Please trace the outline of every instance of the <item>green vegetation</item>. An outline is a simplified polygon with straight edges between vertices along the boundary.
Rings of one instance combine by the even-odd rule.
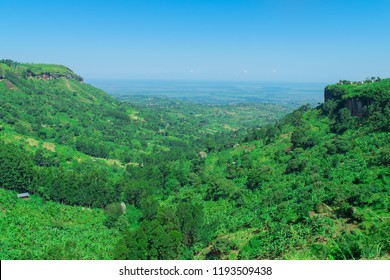
[[[71,206],[67,206],[57,203],[49,201],[45,202],[42,198],[34,195],[27,200],[17,199],[15,191],[0,189],[0,226],[1,230],[0,241],[1,246],[0,257],[2,260],[7,259],[108,259],[112,258],[112,251],[115,244],[119,239],[120,236],[118,230],[106,228],[103,223],[105,216],[102,210]]]
[[[185,101],[178,99],[155,96],[132,96],[126,95],[117,98],[127,102],[136,107],[139,112],[146,118],[150,120],[154,119],[154,124],[163,128],[158,131],[166,136],[172,133],[172,127],[182,138],[188,136],[193,137],[197,135],[201,135],[205,136],[222,132],[234,132],[244,134],[237,130],[245,130],[251,127],[255,127],[276,121],[291,111],[292,109],[288,107],[276,104],[262,103],[241,103],[229,105],[218,105],[202,104]]]
[[[181,101],[153,97],[118,100],[85,83],[66,67],[51,65],[22,64],[7,60],[0,60],[0,217],[0,259],[388,259],[390,255],[390,176],[389,121],[390,78],[370,83],[330,85],[325,90],[325,103],[316,108],[303,106],[277,121],[288,110],[283,106],[269,104],[240,104],[232,106],[203,106]],[[16,193],[27,191],[33,195],[27,200],[18,199]]]
[[[390,139],[388,133],[380,132],[370,132],[363,128],[346,130],[343,134],[334,134],[330,131],[333,124],[328,117],[321,115],[321,109],[306,110],[302,108],[279,122],[277,135],[269,133],[267,127],[255,132],[252,138],[259,139],[250,141],[230,150],[208,157],[205,170],[209,171],[208,177],[218,175],[222,183],[217,190],[213,190],[212,200],[229,198],[232,204],[230,212],[226,216],[234,215],[242,218],[234,223],[231,219],[225,222],[223,237],[245,228],[252,236],[245,245],[239,247],[239,258],[249,259],[258,258],[352,259],[367,258],[387,258],[389,250],[388,233],[390,224],[389,205],[389,166],[381,155],[388,145]],[[221,252],[218,258],[225,257],[233,248],[225,253]]]

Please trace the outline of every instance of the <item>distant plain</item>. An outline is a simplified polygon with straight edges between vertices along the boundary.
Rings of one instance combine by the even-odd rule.
[[[290,107],[297,107],[303,104],[307,104],[316,105],[323,102],[323,89],[327,83],[301,83],[253,82],[245,81],[241,82],[237,81],[167,81],[163,80],[159,81],[137,80],[89,80],[88,82],[95,86],[104,90],[109,94],[119,99],[130,98],[135,102],[137,96],[156,96],[174,98],[199,103],[214,105],[222,105],[242,103],[273,103]]]

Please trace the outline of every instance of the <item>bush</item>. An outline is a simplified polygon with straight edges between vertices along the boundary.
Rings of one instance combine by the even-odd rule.
[[[293,148],[304,148],[302,149],[310,148],[316,145],[317,144],[315,139],[312,137],[308,135],[308,129],[306,128],[300,128],[302,127],[295,129],[291,136],[291,142],[293,146]]]

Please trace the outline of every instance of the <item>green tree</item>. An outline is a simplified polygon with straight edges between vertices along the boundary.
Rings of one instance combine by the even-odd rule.
[[[19,191],[33,190],[33,180],[36,173],[34,169],[34,165],[32,160],[27,151],[24,150],[11,144],[5,144],[4,142],[0,142],[0,183],[2,187]]]
[[[180,202],[177,207],[176,214],[179,220],[180,230],[183,234],[184,242],[187,246],[190,246],[199,239],[201,229],[203,222],[203,207],[199,204],[194,204],[190,202]]]

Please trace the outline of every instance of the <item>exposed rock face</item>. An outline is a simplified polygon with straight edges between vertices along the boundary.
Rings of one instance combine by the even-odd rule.
[[[84,80],[79,76],[75,74],[73,74],[67,73],[67,74],[52,72],[48,73],[44,73],[36,75],[36,74],[28,70],[27,71],[27,76],[36,78],[40,80],[47,80],[63,78],[70,79],[74,79],[80,82]]]
[[[345,101],[345,106],[351,113],[354,116],[362,117],[364,113],[364,112],[363,108],[367,106],[372,103],[372,100],[371,100],[364,98],[352,98]]]
[[[324,95],[325,102],[332,100],[338,103],[338,108],[347,108],[351,113],[354,116],[362,117],[364,114],[364,108],[369,105],[374,101],[370,99],[370,98],[362,96],[363,97],[354,97],[346,99],[342,97],[348,92],[343,88],[335,87],[328,88],[328,86],[325,90]]]

